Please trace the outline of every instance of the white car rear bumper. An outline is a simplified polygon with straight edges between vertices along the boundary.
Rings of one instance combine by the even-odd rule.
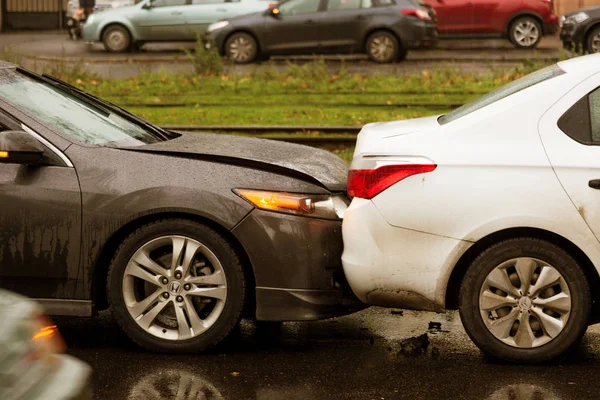
[[[445,295],[447,283],[453,268],[464,253],[473,243],[423,232],[395,227],[387,223],[372,201],[355,198],[345,213],[343,225],[344,249],[342,260],[347,279],[356,296],[365,303],[376,305],[432,311],[443,311],[445,304]]]

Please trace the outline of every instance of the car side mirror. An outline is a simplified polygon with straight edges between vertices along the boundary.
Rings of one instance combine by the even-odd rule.
[[[37,164],[43,159],[44,153],[44,148],[40,142],[29,134],[24,131],[4,131],[0,133],[0,163],[29,164]]]

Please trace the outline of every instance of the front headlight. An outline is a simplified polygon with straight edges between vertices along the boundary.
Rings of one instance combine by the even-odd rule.
[[[338,196],[307,194],[302,194],[241,189],[235,189],[234,192],[241,197],[260,209],[308,217],[336,220],[343,219],[344,212],[348,206],[347,201],[342,196]]]
[[[590,18],[588,14],[584,12],[580,12],[566,18],[565,23],[581,23],[585,21]]]
[[[206,32],[209,33],[219,29],[221,29],[229,25],[229,22],[227,21],[219,21],[208,26],[208,27]]]

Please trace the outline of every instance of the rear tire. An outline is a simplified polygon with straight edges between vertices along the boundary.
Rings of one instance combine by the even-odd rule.
[[[518,48],[528,49],[536,47],[542,38],[542,28],[538,20],[529,16],[523,16],[515,19],[511,24],[508,31],[509,40]]]
[[[534,238],[518,238],[504,241],[490,247],[474,260],[467,271],[460,289],[459,302],[460,315],[466,331],[476,345],[488,355],[511,362],[520,363],[540,363],[552,360],[564,354],[567,350],[580,341],[588,325],[591,306],[590,290],[585,275],[575,260],[566,252],[555,244]]]
[[[128,236],[116,252],[110,267],[107,282],[107,292],[111,309],[120,327],[134,341],[146,349],[159,352],[196,352],[206,350],[221,342],[239,322],[246,295],[246,285],[241,261],[231,245],[219,233],[208,226],[184,219],[165,219],[145,225]]]
[[[586,48],[587,52],[591,54],[596,53],[600,53],[600,26],[594,28],[588,35],[586,43]]]
[[[376,31],[370,35],[366,42],[366,50],[367,54],[372,61],[378,63],[390,63],[394,61],[404,59],[406,56],[406,50],[399,47],[401,47],[397,38],[392,34],[386,31]]]
[[[252,35],[244,32],[239,32],[231,35],[227,40],[225,44],[225,52],[229,59],[238,64],[246,64],[251,63],[257,60],[259,54],[257,42]]]
[[[128,30],[123,26],[119,25],[110,25],[104,32],[102,36],[102,40],[107,51],[115,53],[120,53],[128,51],[131,47],[132,43],[132,39],[130,34]]]

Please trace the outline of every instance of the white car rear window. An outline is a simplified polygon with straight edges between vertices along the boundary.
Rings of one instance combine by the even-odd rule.
[[[537,71],[521,78],[491,92],[471,102],[464,105],[449,113],[442,116],[438,119],[439,124],[443,125],[453,121],[469,114],[495,102],[505,98],[520,91],[538,84],[542,82],[566,73],[556,64]]]

